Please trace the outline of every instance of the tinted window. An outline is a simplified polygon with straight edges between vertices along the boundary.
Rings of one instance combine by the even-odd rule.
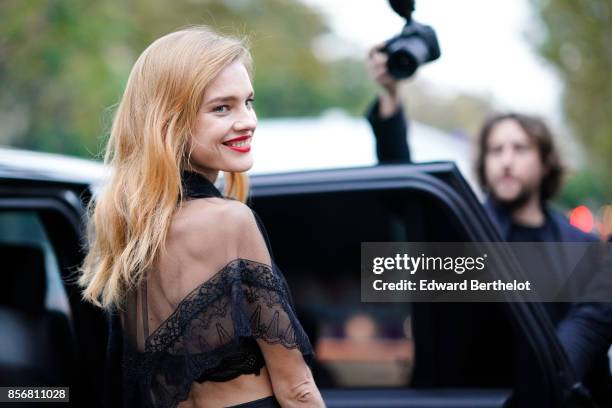
[[[361,242],[392,241],[467,241],[467,234],[450,211],[437,200],[418,192],[398,191],[374,192],[362,192],[314,194],[268,198],[262,197],[254,200],[255,207],[268,227],[277,262],[286,275],[292,289],[300,316],[315,344],[322,374],[321,386],[403,386],[414,382],[415,356],[415,344],[420,334],[424,344],[436,340],[424,332],[435,328],[421,325],[423,333],[415,333],[413,306],[423,309],[424,305],[412,305],[408,303],[362,303],[360,293],[360,258]]]
[[[69,309],[66,293],[61,278],[56,257],[52,247],[38,216],[35,212],[24,212],[0,212],[0,245],[7,247],[27,247],[40,250],[43,255],[45,287],[44,301],[46,309],[62,311],[68,315]],[[19,268],[19,264],[11,266]]]

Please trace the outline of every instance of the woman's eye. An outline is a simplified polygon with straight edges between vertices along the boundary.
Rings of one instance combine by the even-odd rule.
[[[254,100],[253,98],[249,98],[248,100],[247,98],[246,104],[247,106],[252,108],[253,106]]]
[[[228,111],[229,110],[229,106],[227,105],[220,105],[213,108],[213,112],[222,113],[224,113]]]

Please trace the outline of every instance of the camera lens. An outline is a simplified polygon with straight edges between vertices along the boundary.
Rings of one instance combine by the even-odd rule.
[[[402,79],[407,78],[414,74],[414,73],[418,67],[418,64],[414,56],[410,54],[403,50],[390,54],[388,59],[387,66],[389,73],[393,76],[398,79]]]
[[[387,44],[388,61],[387,66],[390,74],[399,79],[409,78],[414,73],[420,65],[427,61],[429,54],[427,46],[424,41],[417,37],[399,37]]]

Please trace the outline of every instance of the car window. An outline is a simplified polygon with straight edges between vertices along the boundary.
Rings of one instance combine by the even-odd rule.
[[[70,310],[66,293],[62,282],[57,260],[51,244],[37,213],[33,211],[8,211],[6,212],[0,212],[0,244],[6,248],[23,247],[28,247],[39,249],[43,254],[43,266],[45,271],[46,287],[44,298],[44,303],[47,310],[55,310],[70,315]],[[19,267],[19,265],[11,265],[14,267]],[[5,269],[9,265],[4,265]]]
[[[269,230],[275,259],[289,282],[299,316],[315,346],[317,362],[313,371],[320,387],[475,386],[510,387],[514,373],[513,350],[498,342],[499,338],[513,338],[511,320],[503,318],[507,312],[503,305],[491,305],[485,308],[475,304],[375,303],[361,302],[360,281],[360,254],[362,242],[411,241],[421,242],[468,241],[468,232],[443,203],[422,192],[401,190],[305,194],[254,198],[253,204]],[[461,334],[480,331],[477,342]]]

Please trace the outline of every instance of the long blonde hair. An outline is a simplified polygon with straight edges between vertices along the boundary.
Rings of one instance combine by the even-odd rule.
[[[217,34],[207,27],[197,26],[170,33],[153,42],[139,57],[132,69],[124,93],[116,111],[104,159],[112,171],[109,181],[95,200],[90,203],[88,214],[88,252],[80,271],[79,283],[83,288],[83,298],[102,308],[121,307],[126,293],[139,285],[164,245],[171,220],[183,196],[180,173],[190,168],[188,146],[191,133],[206,87],[222,69],[237,60],[243,62],[251,75],[251,57],[243,41]],[[226,195],[244,202],[248,193],[248,182],[245,173],[228,173],[224,175]]]

